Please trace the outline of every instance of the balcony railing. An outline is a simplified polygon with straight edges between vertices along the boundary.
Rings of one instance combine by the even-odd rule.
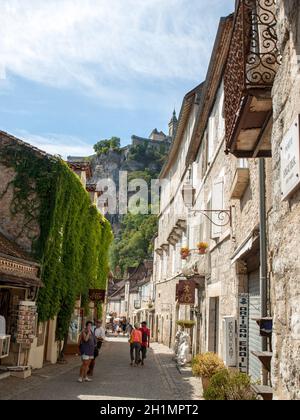
[[[281,62],[281,57],[277,45],[276,27],[277,23],[275,9],[276,0],[239,0],[236,7],[234,27],[224,76],[225,100],[226,142],[227,151],[239,157],[257,157],[270,156],[271,151],[268,133],[270,127],[272,112],[272,104],[271,91],[278,68]]]

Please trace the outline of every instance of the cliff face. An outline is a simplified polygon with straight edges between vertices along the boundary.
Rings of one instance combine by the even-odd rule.
[[[134,177],[136,172],[137,178],[143,178],[148,181],[150,178],[154,179],[158,177],[170,147],[170,142],[158,142],[146,141],[139,144],[134,144],[115,151],[110,149],[107,153],[99,155],[95,155],[90,158],[90,162],[92,171],[92,178],[87,182],[89,183],[97,185],[99,181],[106,179],[110,179],[114,181],[118,194],[119,188],[119,176],[121,171],[125,171],[128,173],[128,177]],[[111,223],[115,234],[119,232],[121,218],[119,215],[105,215]]]

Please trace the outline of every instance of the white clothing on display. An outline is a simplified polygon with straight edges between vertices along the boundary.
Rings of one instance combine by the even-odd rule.
[[[4,317],[0,315],[0,335],[5,335],[6,333],[6,322]]]

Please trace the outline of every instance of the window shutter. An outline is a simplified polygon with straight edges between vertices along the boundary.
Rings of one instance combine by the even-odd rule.
[[[210,117],[209,119],[209,123],[208,142],[208,160],[210,163],[214,152],[214,146],[215,128],[215,117]]]
[[[222,210],[224,205],[224,181],[223,179],[219,179],[219,180],[215,182],[213,186],[212,197],[212,210]],[[223,221],[219,220],[218,213],[213,213],[212,216],[212,238],[217,238],[221,236],[222,231],[222,227],[218,226],[217,226],[213,223],[219,224]]]

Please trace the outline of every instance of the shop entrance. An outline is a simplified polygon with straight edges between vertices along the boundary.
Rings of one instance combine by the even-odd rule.
[[[7,289],[0,289],[0,315],[4,317],[7,322],[9,311],[10,294],[9,291]]]

